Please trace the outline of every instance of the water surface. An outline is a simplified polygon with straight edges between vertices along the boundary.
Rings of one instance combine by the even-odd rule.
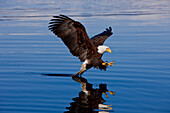
[[[25,113],[40,112],[49,113],[78,112],[86,107],[83,102],[87,103],[89,112],[97,113],[103,111],[119,113],[170,113],[170,107],[170,34],[170,0],[143,0],[139,1],[135,0],[113,0],[99,1],[95,0],[89,1],[82,1],[74,0],[70,1],[64,0],[60,1],[56,0],[37,1],[33,0],[15,0],[15,3],[11,0],[1,0],[0,3],[0,112],[5,113]],[[103,56],[103,60],[108,61],[116,61],[115,65],[109,67],[107,71],[100,71],[95,69],[91,69],[84,73],[82,78],[73,79],[70,75],[74,74],[79,70],[81,63],[77,58],[73,57],[63,43],[54,35],[47,28],[49,21],[53,15],[64,14],[82,23],[86,28],[89,38],[101,32],[107,27],[111,26],[115,33],[104,43],[113,50],[112,54],[107,53]],[[106,91],[111,91],[116,92],[114,96]],[[89,92],[96,95],[85,96]],[[105,105],[104,111],[99,105]],[[103,93],[109,94],[107,98]],[[87,89],[83,87],[88,85]],[[89,98],[93,98],[91,102]],[[96,99],[97,96],[101,99]],[[89,103],[94,102],[93,105]]]

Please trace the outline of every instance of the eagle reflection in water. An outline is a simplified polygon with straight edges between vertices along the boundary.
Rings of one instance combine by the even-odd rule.
[[[99,84],[99,88],[93,88],[93,84],[88,83],[87,79],[86,79],[81,76],[73,76],[72,79],[77,82],[82,84],[82,90],[83,91],[79,92],[79,97],[73,98],[73,102],[70,103],[70,107],[65,108],[69,110],[70,111],[66,111],[63,113],[107,113],[111,112],[112,108],[111,105],[106,105],[104,104],[105,100],[103,99],[102,94],[105,94],[107,98],[109,96],[105,93],[108,92],[113,95],[115,94],[114,92],[110,91],[107,89],[107,85],[105,84]]]

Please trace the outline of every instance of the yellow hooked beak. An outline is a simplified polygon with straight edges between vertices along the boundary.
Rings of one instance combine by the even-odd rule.
[[[111,53],[111,49],[110,48],[106,48],[106,51],[110,53]]]

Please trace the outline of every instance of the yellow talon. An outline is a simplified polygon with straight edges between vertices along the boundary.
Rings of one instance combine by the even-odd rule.
[[[111,95],[115,95],[116,94],[112,91],[108,91]]]
[[[107,64],[110,66],[114,65],[115,62],[114,61]]]
[[[106,95],[107,98],[109,96],[104,92],[102,93]]]
[[[112,107],[108,107],[108,110],[112,110]]]
[[[109,65],[110,66],[114,65],[115,62],[114,61],[109,63],[106,62],[102,63],[102,65],[107,66]]]
[[[109,63],[106,62],[102,63],[102,65],[107,66],[107,64]]]
[[[111,63],[115,63],[115,61],[111,61],[113,62],[109,62]]]

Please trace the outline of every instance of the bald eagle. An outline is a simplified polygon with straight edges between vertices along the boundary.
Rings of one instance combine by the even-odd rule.
[[[111,27],[105,29],[107,30],[103,32],[97,35],[96,35],[90,39],[87,34],[84,26],[79,22],[72,19],[67,16],[59,14],[61,15],[57,16],[53,16],[53,19],[51,19],[49,27],[49,31],[50,30],[61,39],[68,48],[72,54],[74,56],[78,57],[83,64],[81,65],[81,69],[74,75],[72,76],[81,75],[87,70],[93,67],[98,68],[102,70],[106,70],[107,67],[113,65],[114,62],[109,62],[111,63],[104,62],[101,58],[104,53],[107,52],[111,53],[111,49],[107,46],[104,46],[103,44],[106,39],[113,34],[112,31]]]

